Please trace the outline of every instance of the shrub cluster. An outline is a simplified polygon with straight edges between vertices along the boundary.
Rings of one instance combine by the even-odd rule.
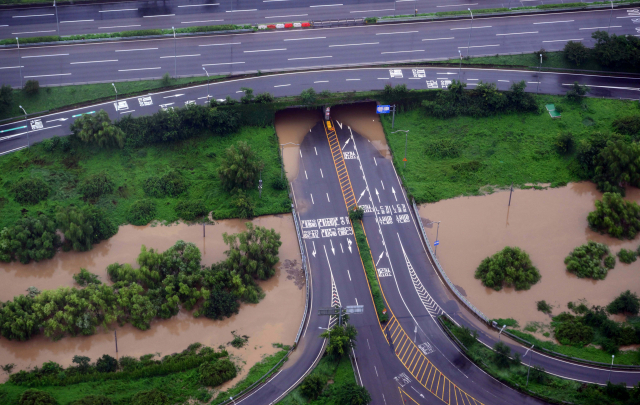
[[[601,149],[595,160],[595,172],[592,180],[597,184],[599,190],[606,192],[617,192],[624,195],[624,187],[629,186],[640,187],[640,144],[636,142],[630,143],[620,139],[614,139],[607,142],[605,147]]]
[[[640,207],[636,202],[624,200],[620,194],[606,192],[601,200],[595,200],[595,211],[590,212],[587,219],[590,227],[594,230],[603,233],[622,239],[624,238],[633,239],[640,230]]]
[[[15,225],[3,228],[0,232],[0,261],[9,262],[16,260],[24,264],[28,263],[32,260],[38,261],[51,258],[55,255],[57,249],[61,243],[59,235],[56,232],[56,223],[50,218],[42,214],[37,217],[24,217],[17,221]]]
[[[610,255],[609,249],[606,245],[592,241],[589,241],[588,243],[575,248],[564,260],[568,271],[576,275],[580,278],[591,278],[597,280],[606,278],[608,270],[613,269],[615,265],[615,258]]]
[[[522,81],[512,85],[509,91],[503,92],[498,91],[495,84],[479,82],[474,90],[465,91],[466,84],[454,79],[447,91],[440,92],[434,101],[423,100],[422,104],[427,114],[440,118],[448,118],[462,115],[476,117],[485,117],[502,113],[519,112],[538,112],[538,107],[532,94],[525,93],[526,83]]]
[[[80,184],[77,189],[80,194],[84,195],[85,198],[95,199],[107,194],[113,193],[115,185],[111,177],[104,171],[99,173],[93,174],[85,178]]]
[[[591,59],[596,61],[603,66],[615,68],[622,68],[637,67],[640,63],[640,39],[632,35],[622,35],[610,34],[606,31],[599,30],[592,33],[592,37],[595,41],[595,45],[593,49],[589,49],[580,42],[574,41],[567,42],[563,50],[565,58],[578,66]]]
[[[72,206],[64,207],[58,207],[56,215],[57,228],[63,232],[65,238],[63,248],[79,251],[87,251],[91,249],[93,245],[109,238],[117,233],[118,227],[111,221],[103,210],[91,205],[79,207]]]
[[[536,267],[534,267],[527,253],[517,247],[505,247],[503,250],[483,260],[475,272],[475,279],[482,279],[482,284],[497,291],[501,290],[503,286],[513,287],[517,290],[526,290],[539,281],[541,276]]]
[[[458,142],[452,139],[439,139],[427,142],[425,149],[425,153],[429,156],[436,158],[455,158],[460,156],[461,152],[461,148]]]
[[[170,197],[175,197],[185,192],[189,186],[187,182],[176,170],[172,170],[160,176],[154,176],[147,178],[142,187],[145,193],[150,196],[159,198]]]
[[[206,216],[209,212],[204,201],[200,200],[184,200],[178,202],[175,206],[175,210],[177,215],[182,219],[188,221],[193,221],[199,218]]]
[[[214,387],[219,385],[226,381],[230,380],[236,377],[237,373],[237,370],[234,364],[228,359],[220,359],[213,362],[205,363],[201,364],[199,368],[200,381],[204,386]]]
[[[83,287],[93,284],[98,285],[103,283],[99,280],[99,276],[90,272],[84,268],[81,268],[80,272],[73,275],[74,281],[79,285]]]
[[[252,188],[257,179],[259,172],[263,169],[264,165],[258,158],[255,153],[245,141],[240,141],[235,145],[230,146],[221,160],[218,170],[218,175],[221,180],[223,188],[228,191],[239,189],[244,190]]]
[[[612,124],[613,128],[617,133],[634,137],[636,140],[640,134],[640,116],[629,116],[615,119]]]
[[[12,187],[12,192],[14,193],[14,197],[17,202],[21,204],[27,204],[32,205],[46,199],[50,192],[49,186],[42,180],[38,178],[24,178],[16,182]]]
[[[627,313],[633,315],[637,315],[640,311],[640,300],[636,294],[630,292],[630,289],[622,293],[607,306],[607,311],[612,314]]]
[[[116,125],[112,124],[111,120],[108,115],[104,110],[100,110],[95,115],[91,114],[85,114],[75,120],[71,126],[73,134],[86,143],[91,143],[96,144],[100,147],[108,147],[112,146],[123,147],[124,143],[124,132]]]
[[[636,261],[637,259],[637,252],[632,250],[624,249],[623,247],[617,254],[619,260],[623,263],[629,264]]]
[[[156,210],[156,206],[154,202],[150,200],[138,200],[133,203],[130,207],[127,216],[127,221],[134,225],[139,225],[137,226],[145,225],[152,221],[155,216]]]

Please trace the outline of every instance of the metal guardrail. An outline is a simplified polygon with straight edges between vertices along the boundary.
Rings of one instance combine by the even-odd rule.
[[[310,21],[312,28],[320,28],[333,27],[348,26],[361,25],[365,23],[365,18],[352,18],[350,19],[324,20],[312,20]]]
[[[305,277],[306,295],[305,304],[305,308],[301,323],[295,340],[295,345],[297,346],[308,314],[309,298],[310,300],[309,281],[308,283],[309,277],[306,256],[303,241],[302,235],[300,229],[299,219],[296,211],[292,203],[292,213],[294,220],[295,227],[300,249],[302,262],[302,268],[304,269]]]
[[[457,297],[461,301],[478,317],[489,325],[491,325],[490,320],[479,310],[468,301],[457,289],[447,276],[440,264],[432,248],[423,226],[419,212],[414,200],[412,198],[412,202],[416,218],[420,226],[421,232],[428,249],[431,257],[439,274],[445,281],[450,289]]]

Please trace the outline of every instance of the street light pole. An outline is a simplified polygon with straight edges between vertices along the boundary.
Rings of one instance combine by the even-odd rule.
[[[610,371],[608,379],[608,382],[610,382],[610,380],[612,369],[613,364],[615,355],[612,355],[612,359]]]
[[[609,33],[611,25],[611,20],[613,8],[613,5],[612,0],[610,0],[611,6],[610,16],[608,30],[607,32]]]
[[[459,72],[459,81],[461,80],[460,75],[461,77],[461,66],[462,58],[460,49],[458,49],[460,61]]]
[[[25,115],[25,127],[27,128],[26,130],[28,143],[28,147],[30,147],[29,135],[29,131],[27,117],[27,113],[25,109],[20,105],[19,108],[22,109]]]
[[[408,134],[409,130],[396,130],[398,131],[393,131],[392,134],[398,132],[405,132],[405,147],[404,162],[403,169],[407,168],[406,167],[407,155],[407,150]]]
[[[531,358],[532,354],[530,354],[529,357],[529,364],[527,376],[527,381],[526,385],[528,388],[529,374],[531,367]],[[529,348],[525,354],[525,355],[531,351],[533,350],[534,345],[532,345],[531,348]]]
[[[112,83],[112,85],[114,89],[116,97],[116,110],[117,112],[119,108],[118,107],[118,95],[116,87],[114,83]]]
[[[437,231],[436,238],[436,242],[438,242],[439,234],[439,225],[441,221],[431,221],[426,224],[427,225],[428,225],[436,223],[437,225]],[[436,256],[437,258],[437,244],[434,244],[435,248],[435,252],[434,253]]]
[[[57,29],[58,36],[60,36],[59,22],[57,8],[56,4],[56,0],[54,0],[53,7],[54,5],[56,17]]]
[[[207,76],[207,101],[209,101],[210,94],[209,91],[209,75],[205,67],[203,67],[203,69],[205,72]]]
[[[258,188],[259,190],[259,198],[261,198],[261,192],[263,187],[262,185],[261,172],[263,171],[260,171],[260,176]]]
[[[537,89],[536,93],[538,94],[539,90],[539,86],[541,78],[540,73],[541,75],[541,71],[542,57],[543,57],[542,53],[539,54],[540,58],[539,73],[538,78]]]
[[[19,57],[19,61],[20,77],[20,86],[22,89],[23,85],[23,81],[22,72],[21,68],[22,68],[21,64],[21,60],[19,43],[19,39],[20,38],[16,37],[17,44]]]
[[[172,27],[174,38],[174,78],[178,79],[177,78],[177,53],[176,36],[175,29],[176,28]]]
[[[507,326],[506,324],[504,325],[503,326],[499,332],[499,341],[500,339],[501,334],[506,327]]]
[[[470,41],[470,37],[473,26],[473,14],[469,7],[468,10],[470,12],[471,16],[471,23],[468,40],[467,53],[467,57],[469,57]]]

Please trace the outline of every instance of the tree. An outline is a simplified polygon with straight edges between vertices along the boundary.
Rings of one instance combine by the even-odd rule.
[[[42,391],[31,389],[24,391],[19,400],[19,405],[58,405],[58,403],[51,394],[45,391]]]
[[[503,286],[514,286],[516,290],[526,290],[539,281],[541,276],[536,267],[534,267],[527,253],[517,247],[505,247],[503,250],[483,260],[475,272],[475,279],[482,279],[482,284],[497,291],[501,290]]]
[[[612,125],[614,130],[619,133],[625,135],[629,135],[634,137],[636,140],[640,134],[640,116],[625,116],[617,119],[613,121]]]
[[[170,405],[171,403],[167,395],[155,388],[149,391],[139,392],[133,396],[130,402],[131,405]]]
[[[253,89],[246,87],[241,87],[241,91],[245,92],[241,99],[241,103],[245,104],[249,104],[253,101],[254,97],[253,93]]]
[[[109,238],[117,232],[117,228],[102,210],[93,206],[87,206],[77,207],[72,205],[67,207],[59,207],[56,216],[58,227],[63,233],[65,237],[65,247],[78,251],[87,251],[91,249],[93,244]]]
[[[594,56],[602,66],[623,67],[637,67],[640,63],[640,39],[632,35],[623,35],[609,34],[605,31],[598,30],[592,33],[592,37],[595,41],[595,45],[593,50]]]
[[[96,361],[96,367],[97,371],[103,373],[114,372],[117,370],[118,362],[116,359],[111,356],[105,354],[100,358]]]
[[[580,64],[585,62],[589,57],[589,49],[584,46],[581,42],[569,41],[565,45],[563,50],[565,58],[566,58],[577,66],[580,66]]]
[[[577,82],[574,82],[570,89],[566,92],[566,96],[570,101],[577,102],[581,100],[586,94],[590,92],[590,88],[585,85],[581,85]]]
[[[610,140],[595,159],[596,163],[595,172],[593,180],[597,185],[599,190],[606,192],[618,192],[624,196],[624,187],[629,186],[640,187],[640,144],[636,142],[632,143],[628,143],[622,140]]]
[[[90,363],[91,359],[89,357],[83,356],[74,355],[73,360],[72,358],[72,363],[77,364],[77,366],[76,366],[78,370],[81,374],[85,374],[89,371],[91,366]]]
[[[361,207],[353,207],[349,212],[349,217],[351,221],[362,220],[362,219],[364,215],[364,209]]]
[[[574,141],[573,134],[569,132],[562,132],[557,135],[555,143],[556,149],[560,155],[565,155],[569,153],[573,150],[574,145]]]
[[[264,104],[268,103],[272,103],[275,99],[273,95],[272,95],[268,92],[264,92],[259,94],[255,97],[255,102],[258,103],[264,103]]]
[[[457,336],[463,345],[468,349],[472,346],[477,342],[478,335],[477,331],[473,330],[473,331],[466,327],[462,326]]]
[[[208,298],[203,305],[203,312],[206,317],[212,319],[221,320],[239,312],[239,304],[235,296],[225,290],[218,288],[212,289]]]
[[[50,192],[50,187],[42,179],[36,178],[23,178],[16,182],[11,188],[15,199],[18,203],[28,205],[26,204],[33,205],[47,198]]]
[[[243,141],[239,141],[236,145],[228,148],[220,163],[218,170],[218,175],[221,179],[222,185],[225,190],[230,191],[237,188],[242,189],[249,189],[253,187],[259,172],[263,168],[263,164],[247,143]]]
[[[303,104],[313,104],[316,102],[317,96],[316,91],[312,88],[308,88],[310,89],[303,90],[300,95],[300,99]]]
[[[74,135],[78,136],[83,142],[90,143],[94,143],[101,147],[116,146],[122,148],[124,145],[124,132],[117,126],[112,124],[108,115],[103,109],[94,115],[85,114],[80,117],[71,125],[71,129]]]
[[[636,251],[622,248],[617,254],[619,260],[623,263],[629,264],[635,262],[637,259],[637,253]]]
[[[302,395],[310,400],[314,400],[318,398],[327,383],[327,379],[319,373],[313,373],[305,378],[303,382],[300,387]]]
[[[337,360],[348,354],[351,349],[355,347],[356,343],[357,331],[353,325],[348,325],[344,326],[336,326],[323,332],[320,336],[329,339],[329,343],[326,350],[329,355],[333,360]]]
[[[13,88],[9,85],[3,85],[0,89],[0,111],[3,111],[10,106],[13,100],[13,96],[12,94]]]
[[[90,272],[84,268],[81,268],[79,273],[77,273],[72,276],[75,282],[79,285],[83,287],[87,286],[91,284],[95,284],[98,285],[103,283],[99,280],[99,276]]]
[[[630,292],[630,289],[622,293],[607,306],[607,311],[612,314],[623,313],[628,313],[633,315],[637,315],[640,311],[640,300],[636,294]]]
[[[510,366],[511,362],[510,356],[511,352],[510,348],[506,344],[502,342],[497,342],[494,346],[494,350],[493,357],[494,363],[500,368],[507,368]]]
[[[89,395],[71,403],[71,405],[112,405],[112,401],[109,398],[102,395]]]
[[[587,219],[590,227],[594,230],[603,233],[622,239],[624,238],[633,239],[640,230],[640,207],[636,202],[624,200],[620,194],[616,193],[604,193],[602,200],[595,200],[595,210],[589,213]]]
[[[39,91],[39,82],[36,80],[27,80],[24,87],[24,91],[27,95],[32,96],[38,93]]]
[[[588,277],[596,280],[605,278],[608,271],[608,266],[603,265],[603,258],[608,257],[610,252],[607,246],[590,240],[588,243],[575,248],[565,259],[564,262],[568,271],[575,274],[580,278]]]
[[[237,373],[237,370],[235,366],[230,360],[225,358],[210,362],[202,363],[199,368],[200,381],[204,386],[215,387],[236,377]]]
[[[344,405],[365,405],[370,403],[372,399],[365,387],[357,385],[356,383],[350,381],[339,388],[337,395],[338,399],[337,403]]]
[[[39,333],[42,318],[33,310],[34,303],[34,299],[20,295],[11,300],[4,303],[0,309],[0,333],[7,339],[12,340],[27,341]]]
[[[54,221],[41,213],[37,218],[29,217],[25,217],[18,220],[14,226],[6,227],[0,232],[0,261],[9,262],[17,260],[24,264],[28,263],[32,260],[38,261],[51,258],[55,255],[57,249],[60,245],[60,238],[56,232],[56,226]]]
[[[555,329],[555,336],[559,342],[566,345],[583,346],[588,344],[592,341],[594,332],[591,327],[582,323],[581,319],[567,313],[563,313],[553,318],[557,325]],[[555,321],[562,318],[561,322]]]

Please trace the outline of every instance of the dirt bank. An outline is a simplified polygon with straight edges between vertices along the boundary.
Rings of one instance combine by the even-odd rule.
[[[566,309],[567,302],[586,298],[591,305],[606,305],[621,292],[628,289],[640,294],[640,261],[629,265],[618,262],[604,280],[580,279],[566,271],[564,259],[575,247],[591,240],[607,244],[614,254],[622,248],[637,249],[640,240],[624,241],[595,233],[588,228],[587,214],[594,209],[594,201],[602,196],[591,182],[571,183],[567,187],[544,190],[514,190],[511,207],[508,207],[509,192],[502,191],[486,196],[457,198],[420,206],[420,214],[425,224],[429,221],[441,221],[439,232],[438,258],[449,278],[471,302],[490,318],[515,318],[523,328],[530,321],[549,322],[549,317],[536,310],[536,301],[545,300],[554,306],[554,315]],[[475,269],[484,258],[497,252],[507,246],[519,246],[530,254],[531,259],[542,275],[542,280],[527,291],[517,291],[507,287],[499,292],[483,287],[480,280],[474,278]],[[640,201],[640,190],[632,189],[627,192],[627,199]],[[431,244],[436,239],[436,225],[432,225],[426,228]]]
[[[119,356],[138,356],[149,353],[169,354],[183,350],[191,343],[198,342],[214,347],[232,340],[231,331],[251,337],[246,348],[236,349],[229,346],[228,350],[246,364],[236,381],[243,377],[251,366],[265,356],[276,352],[271,343],[293,344],[304,309],[304,291],[298,274],[301,262],[292,215],[263,216],[254,220],[254,224],[276,229],[281,235],[280,262],[273,278],[260,284],[267,296],[258,304],[241,304],[240,313],[223,321],[213,321],[206,318],[195,319],[187,310],[170,319],[154,321],[149,331],[141,331],[129,325],[117,328]],[[142,244],[163,251],[180,239],[197,244],[202,254],[202,263],[208,265],[223,259],[226,248],[222,240],[222,232],[236,233],[245,229],[243,220],[224,220],[206,228],[206,239],[202,235],[202,226],[189,226],[184,224],[150,227],[123,226],[113,238],[98,245],[90,252],[77,253],[73,252],[59,253],[54,259],[25,266],[19,264],[1,265],[0,299],[5,300],[22,293],[30,284],[42,289],[52,289],[62,285],[74,286],[71,276],[83,267],[99,275],[103,281],[107,281],[106,266],[114,262],[134,264]],[[46,361],[54,361],[66,366],[71,364],[72,357],[77,354],[90,357],[94,361],[104,353],[116,357],[114,335],[113,330],[86,337],[66,338],[55,343],[41,335],[27,342],[18,342],[0,339],[0,364],[16,363],[16,370],[39,365]]]

